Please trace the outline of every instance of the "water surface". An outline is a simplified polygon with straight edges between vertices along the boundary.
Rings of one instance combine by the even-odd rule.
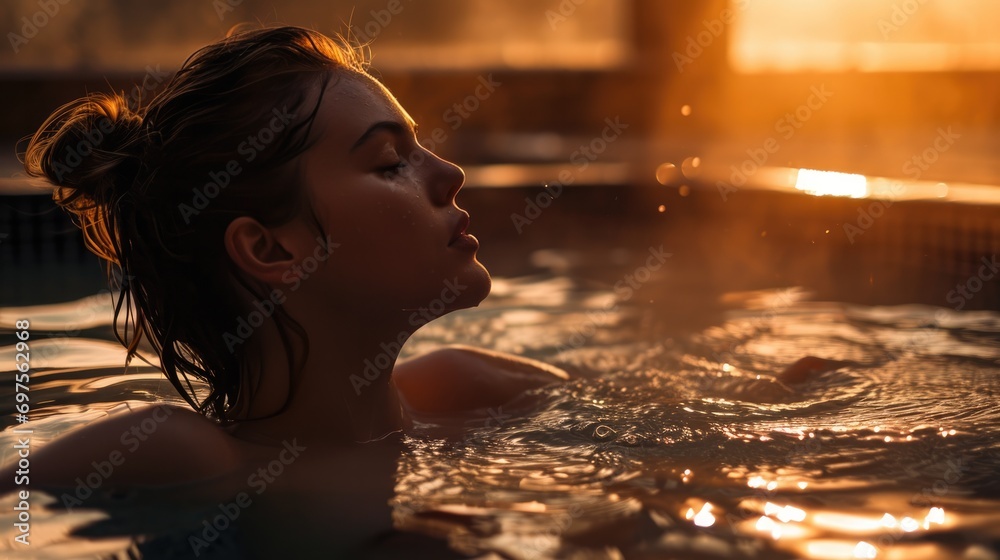
[[[688,331],[645,301],[620,301],[609,285],[549,275],[496,281],[493,295],[479,308],[449,315],[422,328],[405,347],[403,358],[448,343],[465,343],[541,359],[572,371],[575,381],[526,394],[520,401],[469,417],[464,435],[444,434],[429,422],[405,438],[390,502],[397,527],[445,539],[452,549],[471,556],[510,558],[997,558],[1000,547],[1000,315],[992,312],[960,312],[918,305],[878,307],[812,301],[796,288],[721,296],[725,312]],[[111,341],[109,319],[99,304],[89,301],[30,310],[33,322],[32,422],[35,446],[75,426],[146,402],[177,398],[155,368],[140,363],[122,374],[122,351]],[[156,555],[166,541],[190,552],[188,536],[218,503],[198,508],[176,505],[167,531],[130,538],[127,524],[108,522],[130,511],[105,495],[100,510],[34,511],[32,549],[54,558],[75,558],[87,551]],[[773,378],[785,366],[806,355],[846,361],[846,366],[791,387]],[[130,507],[163,512],[164,495],[122,499]],[[11,459],[13,410],[2,410],[4,463]],[[20,551],[12,536],[10,495],[3,506],[5,551]],[[308,550],[321,550],[331,532],[297,536]],[[284,511],[286,524],[313,511]],[[235,529],[223,532],[226,539],[254,538]],[[0,363],[13,363],[13,348],[3,348]]]

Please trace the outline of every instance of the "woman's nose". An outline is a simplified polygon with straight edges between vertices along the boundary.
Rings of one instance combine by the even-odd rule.
[[[440,205],[449,205],[454,201],[457,194],[464,184],[465,180],[465,174],[462,168],[452,162],[433,156],[436,160],[434,181],[436,200]]]

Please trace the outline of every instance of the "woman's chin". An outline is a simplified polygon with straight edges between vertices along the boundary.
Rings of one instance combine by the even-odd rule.
[[[488,270],[478,260],[474,260],[477,269],[475,277],[469,280],[471,295],[475,301],[468,306],[470,307],[476,307],[490,294],[492,287],[492,280]]]
[[[453,310],[477,307],[490,293],[492,288],[492,280],[488,271],[482,264],[474,260],[468,267],[457,275],[448,283],[453,288],[455,297],[450,306]]]

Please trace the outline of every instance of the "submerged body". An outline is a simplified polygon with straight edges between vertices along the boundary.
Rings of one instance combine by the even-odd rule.
[[[131,489],[176,489],[156,500],[173,499],[180,504],[213,503],[240,508],[240,532],[254,536],[252,550],[255,557],[266,558],[297,551],[302,554],[312,550],[317,535],[323,535],[329,547],[347,550],[372,547],[384,551],[421,541],[420,546],[442,559],[446,553],[440,543],[424,542],[418,536],[395,533],[388,503],[393,496],[398,459],[403,451],[403,429],[375,434],[367,441],[351,442],[331,441],[313,436],[297,437],[293,431],[277,439],[235,426],[222,427],[192,410],[168,405],[155,405],[110,417],[74,431],[32,453],[31,487],[52,491],[70,509],[76,506],[100,507],[99,499],[78,499],[75,486],[100,464],[109,464],[110,474],[99,487],[103,495],[130,495]],[[560,369],[535,361],[467,347],[451,347],[434,351],[397,365],[390,386],[399,396],[385,417],[401,416],[405,430],[412,428],[414,419],[429,418],[458,434],[463,418],[506,403],[528,390],[567,380],[568,375]],[[0,474],[4,494],[12,489],[14,465]],[[214,542],[195,533],[190,544],[194,553]],[[266,528],[282,522],[288,523],[278,535]]]
[[[431,558],[451,557],[443,542],[395,530],[389,504],[396,492],[398,462],[405,452],[402,436],[413,429],[413,420],[433,422],[437,433],[461,437],[470,418],[488,418],[490,411],[500,411],[505,421],[514,421],[532,402],[522,398],[525,392],[568,380],[567,372],[538,361],[466,347],[446,347],[397,364],[392,376],[404,429],[375,435],[366,442],[330,442],[319,439],[301,439],[290,433],[281,440],[243,431],[238,426],[222,427],[192,410],[166,405],[152,406],[108,418],[77,430],[33,452],[31,485],[62,497],[65,506],[101,507],[100,499],[72,500],[80,479],[94,470],[94,463],[113,462],[113,474],[99,488],[105,497],[139,488],[136,506],[148,506],[146,491],[169,493],[157,496],[157,501],[174,500],[182,507],[203,502],[238,509],[242,539],[233,546],[251,546],[255,557],[265,558],[294,551],[304,554],[315,551],[321,541],[330,550],[381,552],[387,554],[416,546]],[[840,363],[807,357],[785,370],[779,378],[794,381],[818,372],[824,362],[830,370]],[[187,543],[193,551],[219,545],[195,530]],[[7,492],[14,477],[10,466],[0,477]],[[124,456],[122,441],[143,441]],[[273,533],[274,525],[283,525],[281,533]],[[516,399],[516,407],[504,406]]]
[[[566,371],[538,361],[469,347],[447,347],[396,365],[390,386],[399,399],[391,401],[386,417],[400,416],[404,428],[374,435],[366,441],[332,442],[313,437],[300,438],[291,433],[281,439],[242,429],[240,425],[222,427],[194,411],[169,405],[150,406],[88,425],[55,441],[36,452],[31,479],[41,487],[70,487],[79,475],[88,471],[93,461],[115,456],[125,440],[141,441],[115,471],[111,486],[163,486],[194,483],[238,474],[262,461],[272,461],[277,453],[285,463],[289,454],[297,459],[302,449],[340,450],[352,454],[351,468],[360,467],[359,473],[372,473],[373,464],[360,459],[368,450],[380,457],[387,447],[398,451],[399,435],[412,429],[414,419],[429,421],[451,433],[460,433],[465,419],[501,408],[506,416],[523,412],[524,400],[518,402],[522,409],[502,407],[528,391],[571,379]],[[841,367],[844,363],[807,356],[785,369],[776,379],[790,383],[798,383],[813,375]],[[5,492],[14,478],[12,464],[0,476]],[[356,492],[358,477],[329,477],[329,481],[347,481]]]
[[[389,400],[390,410],[383,411],[384,417],[401,417],[404,428],[375,434],[362,441],[335,441],[308,435],[301,437],[292,432],[277,438],[246,429],[239,424],[224,427],[194,411],[169,405],[158,405],[120,414],[77,430],[37,451],[32,468],[32,481],[42,486],[71,486],[77,476],[91,468],[91,462],[114,455],[126,441],[142,441],[133,445],[128,456],[114,472],[113,486],[160,486],[189,483],[230,475],[258,461],[273,459],[275,454],[305,447],[362,451],[379,447],[379,441],[399,441],[390,437],[412,427],[413,419],[430,418],[447,426],[449,417],[456,426],[469,414],[505,404],[526,391],[568,379],[567,372],[541,362],[467,347],[451,347],[434,351],[397,365],[390,386],[398,398]],[[12,476],[0,476],[4,485],[11,485]],[[5,475],[16,467],[6,468]]]

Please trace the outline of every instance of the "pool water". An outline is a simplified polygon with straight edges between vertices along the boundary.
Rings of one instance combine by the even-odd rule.
[[[1000,549],[1000,313],[959,311],[916,305],[883,307],[811,301],[808,293],[795,288],[724,294],[693,303],[655,278],[624,302],[608,282],[550,274],[495,280],[493,294],[478,308],[452,314],[423,327],[404,349],[404,358],[446,343],[465,343],[540,359],[572,371],[574,381],[537,390],[509,405],[469,417],[463,434],[445,434],[430,421],[405,437],[390,503],[396,527],[444,539],[454,552],[481,558],[814,558],[997,559]],[[34,446],[71,428],[145,401],[178,400],[155,368],[140,363],[122,374],[122,352],[113,341],[103,295],[66,305],[5,311],[0,320],[8,331],[14,314],[33,317],[32,422]],[[103,510],[33,511],[34,553],[62,559],[94,554],[155,557],[147,531],[137,538],[101,529],[108,516],[129,517],[135,510],[110,507]],[[809,355],[844,361],[844,366],[789,387],[773,378],[783,367]],[[10,395],[4,394],[3,464],[11,461],[14,423]],[[2,502],[4,552],[24,552],[13,540],[12,495]],[[186,516],[173,516],[169,529],[184,542],[180,518],[197,527],[206,509],[188,508]],[[12,347],[0,348],[0,364],[14,364]],[[329,536],[313,535],[317,548]]]

